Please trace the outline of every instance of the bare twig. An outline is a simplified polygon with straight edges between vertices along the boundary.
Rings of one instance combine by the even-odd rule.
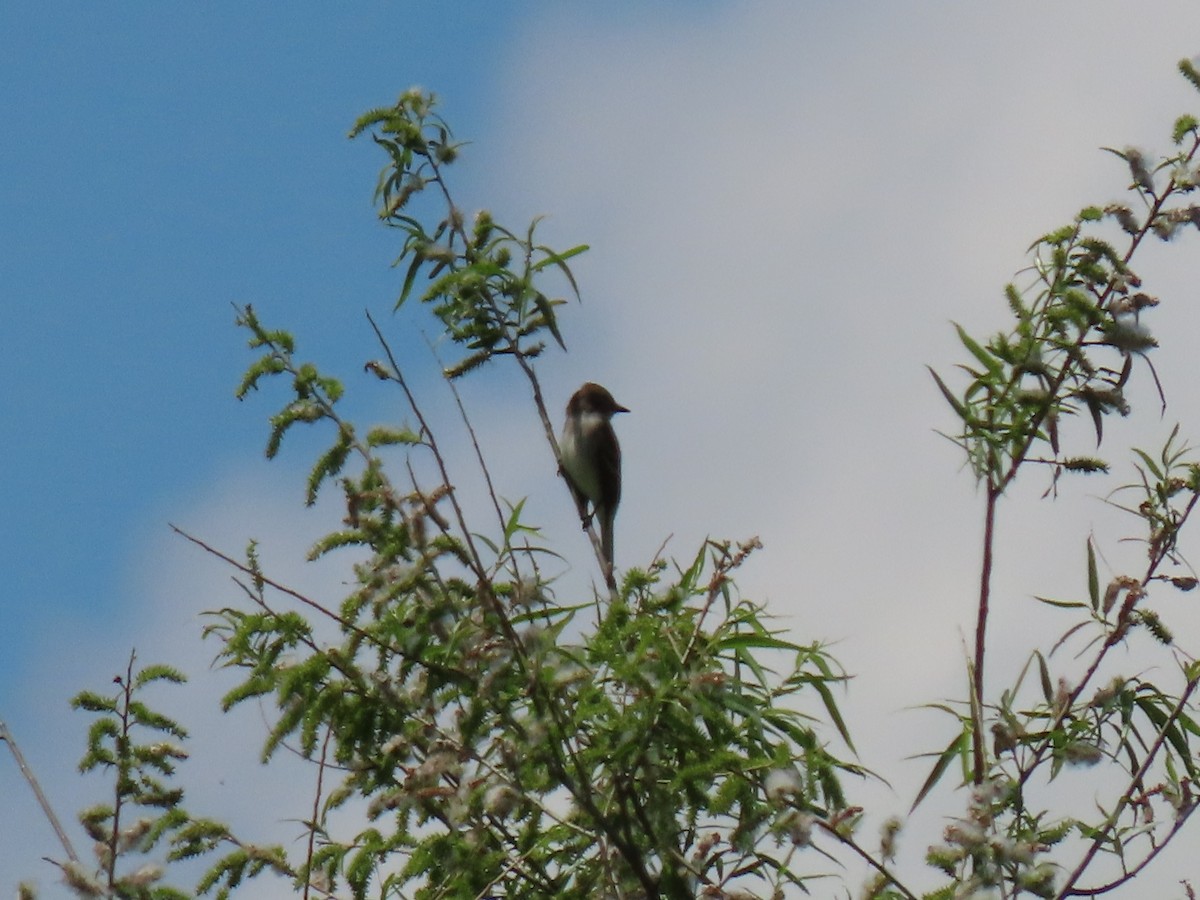
[[[480,469],[486,483],[489,497],[495,510],[500,528],[503,530],[506,524],[491,474],[475,431],[453,379],[446,377],[445,380],[453,396],[462,421],[468,432]],[[432,342],[426,337],[426,344],[440,367],[444,372],[445,368]],[[379,337],[390,357],[392,355],[384,339]]]
[[[972,709],[982,709],[984,685],[984,668],[986,645],[986,635],[989,612],[995,529],[995,514],[1000,491],[989,482],[987,489],[984,530],[984,540],[981,567],[972,687],[976,702],[972,704]],[[973,780],[975,784],[982,784],[986,770],[986,756],[982,721],[975,721],[972,730],[973,754]]]
[[[316,787],[313,802],[311,819],[309,823],[304,870],[306,874],[305,883],[302,896],[305,900],[309,899],[312,876],[312,864],[314,855],[316,835],[320,813],[320,806],[329,744],[332,738],[333,732],[331,728],[327,728],[322,745],[320,758],[318,764]]]
[[[40,784],[4,721],[0,719],[0,740],[7,745],[22,775],[32,790],[38,803],[63,847],[70,861],[79,865],[80,860],[58,818],[43,791]]]

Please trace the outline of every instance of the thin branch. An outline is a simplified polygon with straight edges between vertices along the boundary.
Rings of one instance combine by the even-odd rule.
[[[1176,835],[1184,826],[1196,810],[1198,805],[1194,800],[1191,805],[1179,814],[1168,833],[1157,843],[1153,847],[1149,854],[1132,868],[1127,871],[1119,878],[1105,884],[1092,888],[1072,888],[1072,896],[1097,896],[1112,891],[1138,876],[1169,844]]]
[[[1068,360],[1046,385],[1046,401],[1029,421],[1020,445],[1010,453],[1010,463],[1003,473],[988,472],[984,549],[977,620],[975,664],[973,684],[979,703],[983,705],[985,680],[984,656],[989,608],[990,584],[994,539],[994,522],[996,502],[1016,476],[1038,438],[1060,392],[1069,379],[1076,377],[1078,368],[1069,362],[1077,358],[1075,352],[1085,344],[1091,329],[1083,329],[1068,352]],[[1129,245],[1121,261],[1123,266],[1127,265],[1152,229],[1154,223],[1178,185],[1172,177],[1158,195],[1152,195],[1153,201],[1141,228],[1131,236]],[[973,738],[973,782],[982,783],[986,766],[986,752],[980,723],[975,723]],[[1111,277],[1096,297],[1097,308],[1104,309],[1112,298],[1118,282]],[[1106,643],[1082,682],[1072,692],[1069,708],[1098,667],[1110,644]],[[1200,150],[1199,135],[1185,158],[1189,164]],[[1015,376],[1005,386],[1001,400],[1019,384]],[[1161,562],[1161,555],[1151,563],[1151,571]],[[1047,284],[1047,290],[1054,290],[1053,284]]]
[[[368,309],[366,316],[384,350],[392,369],[394,379],[404,393],[410,409],[417,418],[437,466],[443,485],[450,489],[448,495],[462,535],[462,539],[469,551],[471,566],[482,592],[504,627],[514,641],[514,645],[519,644],[501,605],[490,589],[486,568],[476,547],[471,530],[467,527],[465,515],[454,491],[445,460],[434,434],[406,380],[392,351],[384,338],[382,331]]]
[[[309,825],[304,870],[306,874],[305,883],[302,896],[304,900],[309,899],[312,873],[312,863],[314,855],[316,835],[320,813],[320,805],[323,788],[323,783],[329,744],[333,734],[332,728],[327,728],[322,745],[317,774],[316,789],[314,794],[311,819]]]
[[[488,494],[494,508],[500,528],[504,530],[506,523],[494,484],[478,438],[453,379],[449,378],[444,378],[454,398],[462,421],[468,432],[481,471],[486,482]],[[426,344],[438,365],[444,372],[445,368],[432,342],[425,336]],[[385,350],[391,355],[386,343],[384,343]]]
[[[918,900],[917,896],[904,886],[889,868],[864,849],[850,836],[840,832],[836,826],[824,819],[819,817],[815,819],[816,824],[841,843],[849,848],[872,868],[886,879],[888,883],[909,900]]]
[[[1141,764],[1131,777],[1128,786],[1121,796],[1104,824],[1098,829],[1088,849],[1059,892],[1058,897],[1074,896],[1079,894],[1074,889],[1074,885],[1082,876],[1100,848],[1108,839],[1109,834],[1116,825],[1121,814],[1127,806],[1134,791],[1138,789],[1166,740],[1168,733],[1182,714],[1190,697],[1200,683],[1197,679],[1191,679],[1188,683],[1176,706],[1158,731],[1155,740],[1148,749]]]
[[[114,780],[113,790],[114,794],[111,829],[108,841],[106,873],[110,890],[114,888],[116,883],[116,867],[119,856],[118,846],[120,841],[121,814],[126,796],[128,776],[126,759],[131,746],[129,736],[132,726],[130,719],[130,711],[134,681],[133,669],[137,651],[131,651],[125,679],[114,679],[122,688],[122,701],[119,708],[119,716],[121,724],[121,736],[113,735],[116,751],[112,765],[117,768],[117,776]]]
[[[0,719],[0,742],[7,744],[20,772],[32,790],[38,803],[72,863],[80,864],[80,860],[59,820],[42,789],[40,784],[4,721]]]
[[[984,693],[984,669],[987,625],[989,615],[990,593],[995,535],[995,517],[1000,490],[989,481],[987,491],[984,530],[983,553],[981,567],[972,687],[976,700],[971,709],[982,709]],[[985,776],[986,758],[982,721],[974,721],[972,731],[973,755],[973,780],[976,785],[982,784]]]
[[[298,601],[334,621],[345,629],[377,644],[380,644],[371,634],[359,628],[353,623],[303,594],[269,577],[210,545],[180,528],[172,523],[168,523],[168,527],[180,536],[244,574]]]
[[[1115,637],[1123,632],[1123,622],[1119,620],[1082,677],[1069,693],[1046,730],[1047,735],[1058,731],[1099,669],[1111,649],[1119,643]],[[1031,759],[1018,780],[1018,788],[1022,788],[1052,748],[1050,742],[1046,741],[1039,745],[1034,751]],[[1169,554],[1165,543],[1151,558],[1146,571],[1140,582],[1140,589],[1143,593],[1154,578],[1159,567]],[[1200,493],[1194,493],[1175,524],[1176,534],[1185,526],[1200,499]],[[1124,619],[1134,610],[1123,607]]]

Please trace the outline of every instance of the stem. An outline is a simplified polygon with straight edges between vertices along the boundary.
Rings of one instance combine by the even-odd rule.
[[[61,823],[54,812],[37,779],[5,723],[0,719],[0,741],[7,744],[21,773],[31,788],[43,812],[63,847],[70,861],[77,864],[80,860],[69,839]]]
[[[982,708],[985,687],[984,672],[986,636],[990,597],[990,581],[992,573],[996,506],[1001,491],[993,483],[988,482],[984,530],[983,556],[981,570],[972,690],[974,694],[974,701],[971,705],[972,709],[981,711],[973,725],[973,781],[977,786],[983,782],[986,768],[986,757],[982,717]]]
[[[303,900],[309,900],[312,877],[312,865],[314,854],[318,819],[320,815],[320,805],[322,797],[324,775],[326,768],[328,749],[333,733],[332,728],[327,728],[325,737],[322,743],[321,756],[318,765],[316,788],[313,800],[312,815],[308,830],[305,865],[304,870],[306,874],[303,892]]]
[[[131,722],[131,708],[134,677],[132,673],[137,651],[131,651],[125,679],[121,686],[123,699],[120,710],[121,734],[114,739],[117,774],[114,786],[114,799],[111,831],[108,841],[108,852],[107,869],[108,887],[112,890],[116,885],[116,868],[119,852],[121,821],[121,815],[127,790],[127,785],[133,782],[129,777],[131,748],[130,742]]]
[[[502,531],[506,525],[506,520],[501,508],[497,493],[479,441],[460,394],[453,379],[445,378],[446,383],[455,401],[462,421],[468,432],[476,458],[487,485],[487,490]],[[433,343],[426,338],[426,343],[438,364],[440,368],[445,369]],[[516,564],[516,558],[515,553],[512,557],[514,567]]]

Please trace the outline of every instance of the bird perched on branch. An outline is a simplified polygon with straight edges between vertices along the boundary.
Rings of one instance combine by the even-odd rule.
[[[611,420],[613,415],[630,411],[615,401],[610,392],[599,384],[589,382],[582,385],[572,396],[566,407],[566,418],[560,442],[561,470],[583,515],[585,528],[594,516],[599,522],[602,551],[611,574],[613,563],[613,524],[621,493],[621,451]],[[592,511],[587,512],[588,501]]]

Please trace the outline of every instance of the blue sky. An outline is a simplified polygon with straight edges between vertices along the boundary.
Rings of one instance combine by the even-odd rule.
[[[264,314],[306,335],[305,345],[334,359],[363,337],[362,308],[386,309],[395,279],[388,266],[395,243],[372,219],[370,200],[379,157],[370,143],[346,141],[348,127],[359,113],[419,81],[442,90],[464,129],[477,132],[493,99],[467,85],[486,84],[506,45],[506,16],[484,32],[415,5],[365,4],[351,12],[278,14],[265,7],[226,10],[141,4],[105,9],[80,4],[71,13],[7,9],[0,14],[3,74],[0,101],[6,123],[0,149],[3,244],[0,283],[7,311],[3,355],[5,443],[3,568],[10,588],[8,635],[45,633],[66,614],[122,631],[121,564],[131,554],[130,526],[166,495],[184,498],[210,481],[223,462],[261,452],[261,417],[231,402],[231,391],[248,357],[233,324],[233,303],[254,302]],[[40,648],[14,639],[3,652],[4,690],[16,688]]]
[[[395,290],[392,237],[373,220],[370,196],[381,157],[369,142],[349,143],[345,134],[357,115],[418,81],[440,90],[465,132],[479,132],[494,98],[478,88],[502,59],[513,19],[499,15],[486,30],[465,25],[481,18],[487,4],[458,5],[454,20],[425,5],[370,3],[345,11],[145,4],[0,9],[0,246],[0,288],[6,323],[0,333],[0,377],[7,386],[0,404],[7,464],[0,478],[0,567],[5,577],[3,636],[0,640],[0,711],[49,785],[64,785],[83,746],[65,705],[74,689],[105,684],[134,645],[146,647],[130,582],[144,569],[152,583],[168,574],[146,552],[145,539],[180,521],[230,465],[261,458],[267,406],[235,403],[232,390],[249,358],[230,304],[253,302],[269,320],[297,329],[304,348],[331,360],[362,349],[365,307],[386,312]],[[0,890],[9,893],[16,878],[37,875],[44,848],[19,860],[0,850]],[[14,811],[28,798],[6,759],[2,805]],[[42,750],[61,729],[75,746],[51,762]],[[4,816],[1,847],[29,824],[27,815]],[[236,530],[212,537],[239,549],[251,534]],[[79,681],[70,687],[53,677],[65,668]]]
[[[0,709],[67,817],[95,795],[72,774],[85,722],[65,705],[79,688],[104,686],[135,644],[145,660],[181,659],[195,681],[197,742],[230,726],[200,709],[216,695],[197,612],[235,600],[227,574],[167,533],[171,520],[236,553],[251,536],[295,580],[337,592],[337,570],[311,575],[296,560],[330,515],[301,512],[305,441],[271,467],[261,460],[271,397],[236,403],[232,390],[249,359],[231,305],[252,302],[269,323],[295,331],[303,354],[346,376],[364,416],[385,420],[400,408],[357,373],[375,351],[361,310],[387,315],[398,284],[395,237],[375,222],[370,198],[381,157],[369,142],[345,139],[354,117],[417,83],[437,92],[458,135],[473,142],[456,176],[465,207],[489,206],[512,223],[545,212],[551,241],[593,245],[578,267],[585,299],[565,323],[571,355],[549,355],[541,368],[555,407],[588,377],[604,382],[634,413],[621,422],[628,486],[618,525],[618,556],[644,562],[664,539],[685,559],[704,535],[763,536],[768,549],[746,582],[806,637],[835,639],[870,699],[857,712],[868,742],[928,750],[923,723],[900,709],[957,691],[977,541],[976,498],[953,453],[931,430],[947,422],[922,366],[957,360],[949,319],[986,332],[1005,323],[1000,291],[1034,236],[1119,193],[1125,175],[1098,146],[1143,143],[1162,149],[1173,116],[1200,106],[1172,67],[1200,50],[1200,10],[1191,2],[1162,3],[1130,20],[1126,4],[1094,0],[1087,15],[1028,2],[966,9],[963,4],[705,3],[363,3],[351,5],[133,4],[0,7],[0,426],[7,463],[0,474],[0,611]],[[528,496],[535,520],[558,533],[564,553],[587,563],[565,502],[518,387],[500,371],[467,386],[510,498]],[[1045,545],[1066,520],[1072,547],[1107,523],[1092,497],[1056,506],[1043,530],[1014,529],[1005,536],[1018,564],[998,576],[1018,599],[1074,584]],[[48,898],[56,888],[40,856],[56,852],[5,755],[0,754],[0,806],[0,855],[0,887],[37,875]],[[387,321],[419,384],[439,398],[415,313]],[[1179,418],[1188,413],[1195,368],[1185,352],[1159,359]],[[1200,336],[1194,308],[1163,306],[1163,322],[1186,348]],[[1166,281],[1187,294],[1186,249],[1153,256]],[[222,778],[196,763],[209,814],[223,811]],[[251,757],[257,740],[254,717],[234,720]],[[904,645],[934,648],[915,665]],[[1015,613],[1006,633],[1019,636],[1027,621]]]

